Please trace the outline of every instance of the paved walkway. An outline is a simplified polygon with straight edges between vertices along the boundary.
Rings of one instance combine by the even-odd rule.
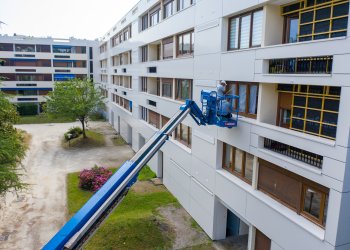
[[[97,165],[109,167],[121,165],[125,160],[129,159],[133,156],[133,152],[129,146],[121,146],[117,147],[108,141],[115,132],[107,123],[99,122],[90,122],[89,126],[97,129],[105,134],[107,142],[106,146],[97,148],[79,149],[74,149],[66,150],[60,147],[63,133],[73,126],[79,126],[79,123],[46,124],[34,125],[18,125],[17,127],[26,131],[32,135],[31,145],[23,164],[26,172],[24,180],[32,186],[25,192],[19,193],[18,198],[12,195],[8,195],[5,206],[0,209],[0,249],[40,249],[56,232],[66,221],[66,183],[65,179],[67,173],[74,172]]]

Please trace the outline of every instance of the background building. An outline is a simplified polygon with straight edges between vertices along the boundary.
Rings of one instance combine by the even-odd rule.
[[[136,151],[175,113],[186,98],[193,98],[198,104],[201,89],[215,89],[218,80],[226,80],[229,84],[228,92],[240,95],[240,120],[237,128],[199,127],[189,118],[178,127],[171,138],[151,161],[150,165],[167,187],[212,239],[217,240],[232,236],[250,249],[294,250],[299,249],[350,249],[350,171],[349,132],[350,118],[348,111],[350,96],[350,40],[348,36],[349,22],[349,0],[229,0],[142,0],[109,30],[100,43],[99,60],[99,85],[104,88],[108,104],[108,116],[110,122]],[[65,56],[67,50],[60,42],[56,55],[53,43],[49,50],[38,42],[23,44],[36,44],[17,50],[17,42],[1,42],[9,50],[7,58],[16,58],[16,55],[55,54],[50,63],[54,64],[54,58]],[[66,69],[73,72],[58,72],[50,66],[51,78],[46,79],[43,72],[35,72],[44,75],[37,78],[31,74],[27,81],[41,79],[48,82],[69,78],[64,74],[84,74],[77,69]],[[16,67],[10,66],[14,72],[8,72],[17,76]],[[13,83],[5,82],[7,88]],[[47,51],[37,53],[38,49]]]
[[[39,38],[24,36],[6,36],[0,36],[0,60],[4,61],[0,64],[0,76],[4,78],[0,87],[3,92],[13,95],[12,101],[18,105],[18,109],[21,114],[35,114],[40,113],[42,109],[42,105],[45,101],[44,97],[48,92],[52,90],[55,81],[64,81],[73,78],[91,78],[97,80],[94,76],[98,66],[98,61],[93,59],[98,55],[98,41],[81,40],[73,38],[67,39]]]

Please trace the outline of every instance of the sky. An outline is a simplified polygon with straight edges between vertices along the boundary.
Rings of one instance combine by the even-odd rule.
[[[0,26],[0,34],[7,34],[12,36],[15,33],[21,35],[25,35],[39,37],[67,38],[72,37],[83,39],[92,39],[100,38],[136,4],[140,0],[0,0],[0,21],[6,23]]]

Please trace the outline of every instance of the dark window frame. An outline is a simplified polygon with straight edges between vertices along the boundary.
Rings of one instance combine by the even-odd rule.
[[[194,37],[194,30],[190,30],[190,31],[185,32],[177,35],[176,38],[176,57],[182,57],[193,56],[194,52],[194,43],[193,45]],[[180,37],[182,37],[182,40],[181,51],[184,51],[183,46],[183,36],[190,34],[190,53],[180,53]]]
[[[243,13],[239,15],[233,16],[229,18],[228,29],[228,34],[227,49],[228,51],[239,50],[241,49],[241,30],[242,18],[246,16],[250,15],[250,25],[249,40],[249,44],[248,48],[244,48],[242,49],[257,48],[261,47],[261,43],[260,45],[252,45],[253,32],[254,14],[256,12],[262,11],[263,9],[264,8],[260,8],[247,12]],[[237,33],[238,39],[238,44],[237,48],[231,48],[230,45],[230,39],[231,33],[230,35],[231,27],[231,20],[237,18],[238,18],[239,23],[238,26],[238,35]]]

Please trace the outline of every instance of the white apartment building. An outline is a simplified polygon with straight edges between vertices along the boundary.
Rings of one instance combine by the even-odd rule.
[[[12,36],[0,35],[0,73],[0,77],[4,78],[0,87],[2,91],[12,95],[11,101],[17,104],[20,114],[36,114],[42,112],[42,105],[45,101],[45,95],[54,88],[54,81],[64,81],[73,78],[91,78],[96,80],[97,72],[99,67],[98,62],[94,57],[98,57],[98,40],[94,41],[71,38],[67,39],[41,38],[18,35]]]
[[[296,250],[350,249],[350,138],[349,133],[350,77],[349,0],[144,0],[140,0],[104,37],[100,43],[100,84],[108,93],[108,114],[110,122],[136,151],[171,117],[175,114],[185,99],[190,98],[200,104],[200,93],[202,89],[215,90],[218,80],[225,80],[228,84],[227,92],[240,95],[240,116],[237,128],[228,129],[212,126],[198,127],[189,116],[149,164],[183,206],[214,241],[229,237],[246,245],[247,249]]]

